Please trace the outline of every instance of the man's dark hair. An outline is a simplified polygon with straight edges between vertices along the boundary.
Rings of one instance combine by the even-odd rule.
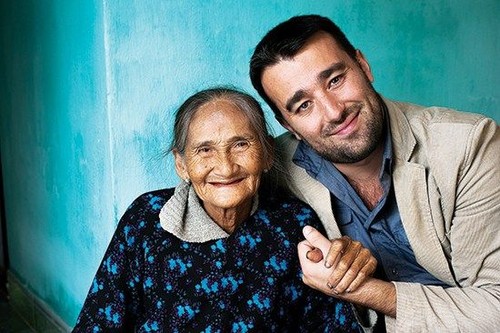
[[[266,68],[275,64],[284,59],[291,59],[300,51],[309,39],[319,32],[325,32],[333,37],[335,40],[350,57],[356,60],[356,50],[337,25],[328,18],[317,15],[305,15],[293,17],[286,21],[281,23],[269,31],[257,45],[250,61],[250,78],[253,85],[259,94],[271,108],[278,120],[282,120],[282,116],[279,110],[266,94],[263,88],[262,81],[262,73]]]

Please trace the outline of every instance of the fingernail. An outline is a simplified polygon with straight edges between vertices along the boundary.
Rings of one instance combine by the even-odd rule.
[[[312,227],[308,225],[306,225],[303,229],[303,234],[305,235],[309,234],[312,230]]]
[[[333,289],[333,285],[332,285],[328,282],[327,281],[327,286],[329,289]]]
[[[310,250],[306,252],[306,258],[310,260],[309,255],[311,251]]]
[[[331,268],[332,266],[333,265],[329,262],[325,262],[325,267],[327,268]]]

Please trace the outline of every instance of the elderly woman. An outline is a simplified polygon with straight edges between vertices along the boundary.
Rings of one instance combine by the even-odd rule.
[[[292,198],[272,195],[260,189],[261,177],[272,165],[272,143],[267,131],[263,113],[258,103],[247,94],[229,88],[214,88],[194,94],[177,110],[172,148],[177,173],[184,180],[174,189],[160,190],[144,194],[134,201],[123,216],[95,277],[75,328],[73,332],[263,332],[358,331],[359,327],[353,316],[350,305],[317,292],[302,283],[296,246],[301,239],[301,228],[310,225],[323,230],[311,208]]]

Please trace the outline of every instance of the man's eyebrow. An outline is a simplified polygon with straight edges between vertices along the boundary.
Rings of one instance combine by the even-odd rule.
[[[296,103],[303,98],[306,94],[307,93],[303,90],[297,90],[291,98],[287,100],[286,105],[286,109],[289,113],[290,112],[294,104]]]
[[[318,78],[319,81],[322,81],[329,78],[333,73],[337,71],[343,70],[347,67],[346,66],[343,62],[338,62],[336,63],[335,63],[328,68],[319,73],[317,78]]]
[[[318,81],[322,81],[329,78],[333,73],[337,71],[344,70],[346,67],[345,63],[341,62],[337,62],[339,63],[335,63],[326,69],[320,72],[317,77]],[[301,89],[301,90],[296,91],[291,98],[287,100],[285,106],[287,111],[290,112],[294,104],[301,100],[306,94],[306,91]]]

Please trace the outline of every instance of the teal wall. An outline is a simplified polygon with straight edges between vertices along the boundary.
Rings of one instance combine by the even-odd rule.
[[[174,108],[194,90],[216,84],[232,83],[254,93],[247,76],[249,59],[255,45],[267,29],[295,14],[318,13],[334,19],[369,60],[376,79],[375,86],[384,96],[430,105],[442,105],[482,113],[500,121],[499,22],[500,4],[499,0],[376,1],[305,1],[299,2],[262,0],[252,1],[109,1],[3,0],[0,9],[0,145],[4,177],[10,269],[23,283],[69,325],[73,325],[99,262],[120,216],[131,201],[142,192],[177,184],[171,157],[163,157],[169,142]],[[283,130],[273,121],[275,132],[280,134]]]

